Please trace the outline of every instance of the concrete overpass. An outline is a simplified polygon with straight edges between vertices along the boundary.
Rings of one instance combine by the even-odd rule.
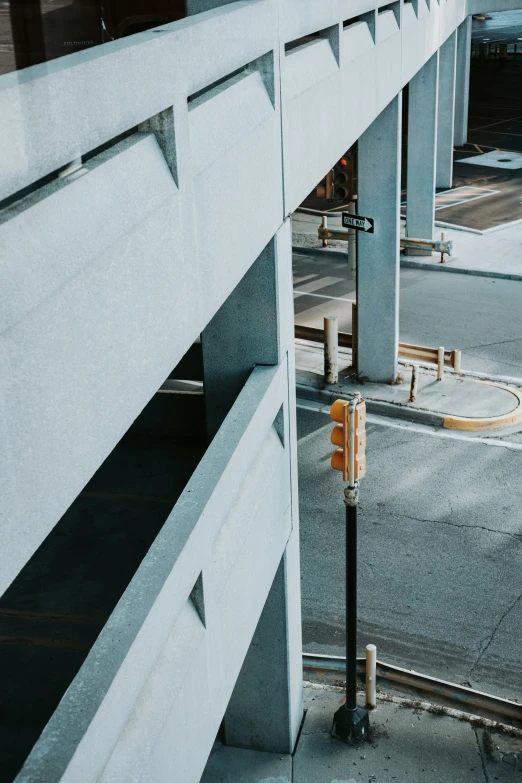
[[[397,373],[400,184],[401,90],[409,83],[408,191],[419,194],[408,214],[409,235],[431,236],[435,185],[450,185],[452,144],[466,141],[471,13],[517,7],[494,0],[494,8],[480,0],[418,0],[377,3],[372,0],[245,0],[224,4],[195,0],[185,20],[0,77],[0,270],[3,299],[1,331],[1,586],[7,589],[194,342],[201,336],[209,448],[16,779],[20,782],[198,781],[223,718],[229,744],[290,753],[301,721],[301,658],[291,264],[290,214],[346,150],[359,139],[359,203],[361,213],[376,218],[375,235],[361,237],[359,247],[359,372],[377,381],[391,380]],[[56,175],[81,156],[83,165],[65,177]]]

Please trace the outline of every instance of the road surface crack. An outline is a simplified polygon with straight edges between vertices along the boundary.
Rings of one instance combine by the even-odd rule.
[[[476,660],[473,664],[469,671],[470,676],[471,675],[480,662],[482,658],[490,646],[498,630],[502,623],[510,613],[522,599],[522,591],[517,598],[512,602],[502,615],[491,633],[482,640],[482,647]]]
[[[520,337],[515,337],[509,339],[485,344],[481,344],[469,346],[463,349],[464,351],[468,351],[480,348],[487,347],[491,347],[499,345],[507,344],[520,341]]]
[[[476,729],[472,729],[473,733],[474,732],[478,748],[479,757],[480,757],[482,769],[484,777],[486,783],[490,783],[490,778],[489,778],[485,762],[483,751],[478,733]]]
[[[476,529],[481,530],[522,540],[522,533],[514,533],[491,528],[481,525],[477,525],[452,522],[447,520],[441,519],[436,520],[432,519],[419,518],[403,514],[394,513],[393,516],[419,522],[433,524],[442,524],[458,528]],[[378,516],[384,516],[386,515],[380,514]]]

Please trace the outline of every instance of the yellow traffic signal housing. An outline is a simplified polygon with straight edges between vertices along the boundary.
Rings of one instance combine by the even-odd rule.
[[[348,482],[352,485],[363,477],[366,471],[366,458],[365,454],[366,438],[365,426],[366,422],[366,407],[365,402],[361,400],[355,404],[345,400],[336,400],[331,407],[330,415],[333,420],[338,422],[331,433],[331,443],[341,447],[333,453],[331,460],[331,467],[343,472],[343,480]]]

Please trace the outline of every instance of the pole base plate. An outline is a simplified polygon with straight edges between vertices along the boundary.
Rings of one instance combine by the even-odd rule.
[[[335,713],[331,732],[332,736],[346,743],[354,743],[363,739],[366,735],[370,726],[368,710],[358,707],[353,710],[348,709],[343,704]]]

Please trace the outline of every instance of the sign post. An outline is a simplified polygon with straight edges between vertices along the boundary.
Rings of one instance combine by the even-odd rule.
[[[340,447],[333,453],[330,466],[343,472],[343,478],[348,484],[344,491],[344,499],[346,510],[346,702],[334,713],[332,732],[333,736],[347,743],[352,743],[363,737],[369,728],[369,712],[357,705],[357,645],[357,512],[359,489],[359,480],[364,476],[366,468],[365,447],[366,404],[357,392],[351,400],[336,400],[331,407],[330,416],[337,423],[331,434],[331,442]]]

